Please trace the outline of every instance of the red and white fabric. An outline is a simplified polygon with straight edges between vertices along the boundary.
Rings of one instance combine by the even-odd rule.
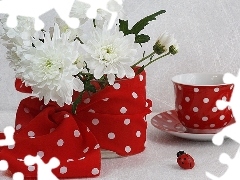
[[[146,99],[146,85],[145,72],[143,72],[132,79],[126,79],[117,81],[113,86],[109,86],[98,92],[90,96],[85,95],[82,102],[78,107],[75,116],[71,112],[72,105],[66,105],[60,108],[56,103],[52,102],[46,105],[36,97],[29,97],[21,101],[16,114],[15,133],[14,138],[16,142],[15,146],[3,147],[0,152],[0,159],[8,160],[9,166],[9,170],[13,173],[18,172],[22,172],[25,177],[37,177],[37,166],[29,167],[24,164],[23,160],[25,156],[30,155],[34,156],[39,155],[46,164],[51,158],[56,156],[60,161],[60,166],[52,171],[59,178],[69,178],[90,177],[99,175],[101,167],[101,149],[111,150],[122,156],[127,156],[136,154],[142,152],[145,148],[146,134],[147,124],[145,120],[145,116],[150,113],[151,101]],[[31,90],[22,85],[21,81],[16,81],[16,89],[22,92],[30,92]],[[73,98],[74,99],[79,94],[75,94]]]

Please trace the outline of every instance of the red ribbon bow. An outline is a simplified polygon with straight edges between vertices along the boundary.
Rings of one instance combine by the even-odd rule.
[[[109,86],[90,97],[84,96],[83,101],[78,107],[76,115],[71,114],[71,106],[67,105],[60,107],[57,104],[52,102],[47,105],[45,105],[35,97],[30,97],[22,100],[17,110],[15,127],[16,131],[14,137],[16,143],[14,147],[3,147],[0,153],[0,159],[4,159],[8,161],[11,173],[22,172],[25,177],[37,177],[37,167],[27,167],[22,160],[29,154],[33,156],[39,155],[46,164],[51,158],[56,156],[60,161],[60,166],[52,171],[59,178],[68,178],[89,177],[99,175],[101,162],[101,155],[100,148],[110,150],[120,155],[125,156],[136,154],[141,152],[145,149],[146,133],[147,124],[145,120],[146,114],[150,113],[151,101],[146,99],[145,84],[146,86],[145,71],[141,74],[132,79],[117,81],[113,86]],[[19,87],[19,82],[16,81],[16,88],[21,91],[29,93],[29,89],[23,86]]]

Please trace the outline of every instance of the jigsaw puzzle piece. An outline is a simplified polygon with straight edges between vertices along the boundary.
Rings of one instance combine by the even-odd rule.
[[[118,14],[117,10],[118,11],[121,8],[122,2],[123,4],[122,0],[116,0],[118,1],[112,0],[97,0],[99,1],[91,0],[77,0],[79,1],[90,5],[91,7],[87,10],[86,15],[87,17],[91,19],[95,19],[97,16],[98,9],[101,9],[111,14],[110,20],[108,25],[108,29],[111,29],[113,26],[117,18]],[[116,7],[116,3],[118,4]]]
[[[7,146],[14,145],[15,143],[14,139],[13,138],[14,133],[15,131],[13,127],[9,126],[8,126],[4,128],[4,131],[5,139],[1,139],[0,142],[0,146]]]
[[[206,172],[206,176],[212,180],[239,180],[240,174],[239,168],[240,164],[240,148],[238,148],[237,153],[236,153],[234,158],[232,160],[228,154],[224,153],[221,154],[219,158],[219,161],[223,164],[229,165],[227,170],[224,174],[224,175],[220,177],[216,177],[216,176],[208,172]]]
[[[10,28],[15,28],[16,27],[18,23],[17,20],[17,16],[13,15],[9,15],[7,20],[6,25]]]
[[[53,180],[58,180],[58,178],[52,173],[52,169],[56,168],[60,165],[60,161],[56,158],[55,157],[51,158],[49,162],[46,164],[42,161],[41,157],[37,155],[38,156],[34,156],[28,155],[24,158],[24,161],[25,165],[30,166],[37,164],[38,168],[37,174],[38,180],[44,180],[48,179]]]
[[[6,171],[8,169],[8,165],[7,161],[3,160],[1,160],[0,163],[0,171]]]
[[[17,25],[17,16],[31,17],[35,18],[35,29],[38,31],[44,28],[44,24],[42,20],[38,18],[43,14],[53,9],[57,10],[56,11],[59,15],[69,26],[73,28],[77,28],[79,25],[79,20],[76,18],[69,17],[71,9],[73,5],[74,0],[24,0],[18,1],[20,0],[4,0],[0,1],[0,13],[9,14],[9,16],[6,24],[11,28],[15,28]],[[13,6],[17,7],[19,8],[12,8]]]
[[[223,164],[230,164],[232,160],[231,160],[230,156],[225,153],[222,153],[219,158],[219,161]],[[208,172],[206,172],[206,176],[211,179],[214,180],[228,180],[226,178],[222,177],[220,178]]]
[[[24,180],[24,175],[20,172],[16,172],[18,173],[14,173],[13,176],[13,180]]]
[[[55,5],[55,9],[57,12],[60,18],[66,22],[70,28],[71,28],[75,29],[79,27],[80,22],[77,18],[71,17],[69,17],[71,10],[75,0],[58,0]]]

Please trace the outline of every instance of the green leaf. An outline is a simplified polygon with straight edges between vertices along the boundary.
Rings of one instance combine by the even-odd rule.
[[[96,91],[96,90],[95,86],[91,84],[90,80],[89,80],[85,82],[84,87],[85,92],[86,91],[95,93]]]
[[[150,21],[156,20],[156,17],[166,12],[165,10],[161,10],[157,12],[142,19],[135,24],[130,31],[131,31],[131,34],[137,34],[142,30],[143,30],[145,26],[149,24]],[[128,27],[128,24],[127,25]]]
[[[144,34],[139,34],[141,35],[136,35],[135,38],[135,43],[141,43],[139,44],[144,43],[145,43],[149,41],[150,39],[150,37],[149,36]]]
[[[126,35],[127,35],[131,33],[128,28],[128,20],[124,21],[126,20],[123,20],[119,19],[119,30],[123,32],[125,36]]]

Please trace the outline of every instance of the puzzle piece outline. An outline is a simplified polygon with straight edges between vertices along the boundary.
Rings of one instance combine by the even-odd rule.
[[[14,137],[15,130],[12,126],[8,126],[4,128],[4,132],[5,138],[6,139],[0,140],[0,146],[10,146],[15,145],[15,141],[13,137]],[[7,170],[9,166],[7,161],[5,160],[1,160],[0,163],[0,171],[5,171]],[[21,172],[17,172],[13,174],[13,180],[24,180],[24,177],[22,173]]]
[[[49,161],[48,163],[44,163],[39,155],[34,156],[30,155],[27,155],[24,159],[24,161],[25,165],[30,166],[37,164],[38,168],[37,167],[37,172],[38,180],[46,180],[46,178],[52,180],[60,180],[52,173],[52,169],[53,169],[57,168],[60,164],[60,160],[55,157],[52,157]]]
[[[15,130],[12,126],[8,126],[4,128],[4,132],[5,138],[4,140],[0,140],[0,146],[11,146],[15,144],[15,141],[13,137],[14,135]]]
[[[78,28],[80,23],[79,19],[74,17],[70,17],[70,13],[75,1],[75,0],[20,0],[22,1],[16,0],[0,0],[0,13],[9,14],[6,22],[7,26],[11,28],[15,28],[18,24],[17,19],[18,16],[31,17],[35,18],[35,23],[34,28],[38,31],[44,28],[44,24],[40,17],[40,16],[49,11],[53,9],[57,12],[59,16],[69,27],[74,29]],[[97,9],[101,9],[111,14],[111,17],[109,21],[108,29],[112,28],[117,18],[118,14],[117,10],[108,4],[115,2],[120,6],[123,4],[123,0],[101,0],[97,1],[91,0],[76,0],[77,1],[85,3],[90,5],[90,8],[87,10],[86,15],[88,18],[92,19],[97,17]],[[16,9],[12,8],[13,3],[18,8]]]
[[[230,138],[239,144],[240,144],[240,138],[239,134],[240,124],[240,113],[238,109],[240,96],[240,68],[236,77],[233,75],[229,73],[224,74],[223,81],[228,84],[234,84],[232,95],[230,99],[228,102],[221,100],[216,101],[216,105],[220,111],[221,110],[222,110],[228,107],[228,106],[231,107],[234,119],[235,119],[235,123],[223,128],[222,130],[213,136],[212,141],[215,145],[219,146],[223,144],[225,136]],[[221,177],[217,177],[214,175],[208,172],[206,172],[206,176],[211,179],[214,180],[225,180],[232,179],[234,180],[233,177],[237,177],[238,180],[240,176],[236,176],[238,171],[240,171],[236,168],[240,166],[240,146],[233,160],[231,159],[229,155],[225,153],[222,153],[219,158],[219,161],[223,164],[225,164],[229,166],[227,170]]]

